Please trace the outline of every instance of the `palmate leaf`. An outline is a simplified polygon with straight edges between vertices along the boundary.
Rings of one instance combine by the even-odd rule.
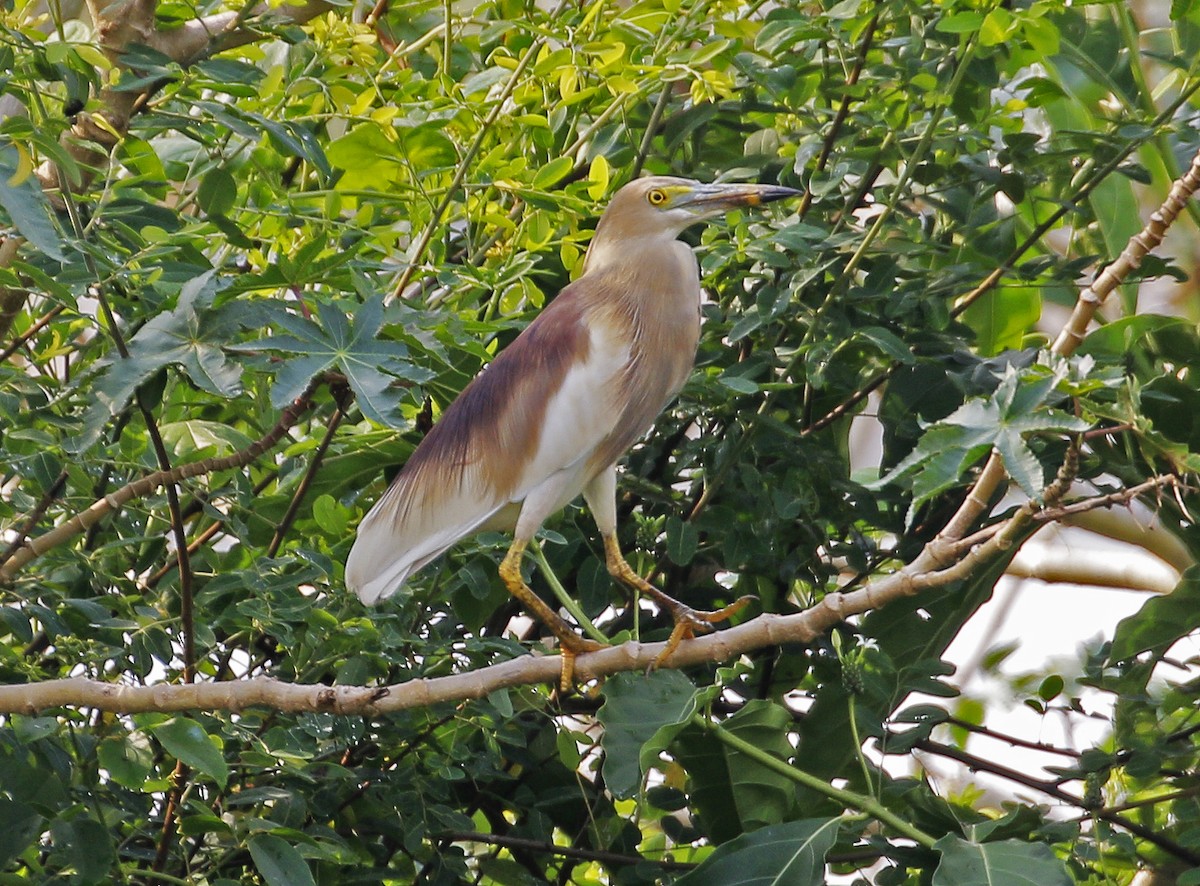
[[[1080,432],[1090,427],[1088,422],[1048,405],[1065,373],[1065,364],[1051,372],[1032,375],[1009,365],[994,393],[987,397],[969,400],[944,419],[929,425],[914,449],[887,474],[873,484],[876,489],[891,483],[906,484],[914,494],[909,518],[921,504],[957,484],[966,467],[993,449],[1000,455],[1010,476],[1028,497],[1037,497],[1045,484],[1044,470],[1026,441],[1034,434]]]
[[[299,396],[313,376],[332,369],[345,375],[365,416],[384,426],[399,426],[397,410],[402,394],[395,384],[397,379],[417,383],[427,381],[433,373],[408,361],[408,348],[401,342],[377,339],[383,318],[382,296],[370,299],[358,308],[350,320],[338,306],[320,302],[316,308],[321,325],[282,308],[275,313],[274,320],[285,332],[239,346],[243,350],[270,350],[286,354],[286,359],[278,373],[271,394],[273,405],[281,408]]]
[[[72,451],[83,452],[95,443],[108,420],[125,409],[139,386],[164,367],[175,364],[202,390],[223,397],[231,397],[240,393],[242,368],[228,359],[224,346],[233,323],[209,308],[219,288],[214,271],[207,271],[182,286],[176,308],[158,315],[145,324],[129,342],[127,359],[117,356],[106,358],[100,365],[105,372],[92,387],[93,402],[85,415],[83,431],[73,443]]]

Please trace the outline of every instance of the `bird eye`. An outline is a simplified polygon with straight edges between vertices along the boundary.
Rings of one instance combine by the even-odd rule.
[[[654,206],[661,206],[667,201],[667,197],[666,193],[658,189],[652,189],[647,194],[647,199],[650,204]]]

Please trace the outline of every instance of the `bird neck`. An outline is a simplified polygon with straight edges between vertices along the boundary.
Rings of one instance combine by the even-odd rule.
[[[637,237],[610,236],[602,224],[597,230],[588,248],[583,265],[583,274],[590,274],[619,269],[629,276],[640,269],[659,270],[666,264],[672,266],[678,261],[677,256],[682,243],[676,240],[675,232],[657,232]]]

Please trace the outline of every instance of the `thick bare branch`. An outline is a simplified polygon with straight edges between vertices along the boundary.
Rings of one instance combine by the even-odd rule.
[[[1081,550],[1070,546],[1065,540],[1056,538],[1044,545],[1026,545],[1007,567],[1005,574],[1011,578],[1034,579],[1051,584],[1066,584],[1104,588],[1124,589],[1159,594],[1169,594],[1178,583],[1178,574],[1165,565],[1151,558],[1115,556],[1112,552],[1087,551],[1091,556],[1081,556]]]
[[[264,3],[252,8],[248,13],[227,11],[192,20],[175,29],[157,31],[152,38],[151,46],[186,67],[212,54],[254,42],[264,38],[263,32],[251,26],[253,19],[269,12],[274,18],[302,24],[336,7],[324,0],[310,0],[300,5],[283,4],[272,8]]]
[[[1200,152],[1196,153],[1188,170],[1174,183],[1162,205],[1150,215],[1150,219],[1140,232],[1133,236],[1117,260],[1103,269],[1090,286],[1081,291],[1071,317],[1053,345],[1052,352],[1062,355],[1072,354],[1086,336],[1088,326],[1098,308],[1112,291],[1123,282],[1149,252],[1160,244],[1166,232],[1200,186]]]
[[[0,687],[0,712],[33,712],[61,706],[88,707],[113,712],[208,710],[240,710],[255,705],[283,711],[313,711],[342,714],[380,714],[445,702],[481,698],[501,688],[558,681],[562,669],[559,655],[531,655],[461,674],[381,687],[358,687],[290,684],[268,678],[174,685],[130,686],[76,678]],[[988,540],[964,553],[956,550],[957,562],[942,571],[918,572],[911,565],[854,591],[830,594],[801,613],[786,615],[766,613],[746,623],[683,643],[662,666],[676,668],[728,660],[757,649],[795,642],[810,642],[847,618],[921,591],[948,584],[968,575],[1008,549],[1029,524],[1028,509]],[[574,669],[577,679],[587,681],[626,671],[644,671],[654,666],[666,643],[645,644],[633,641],[578,657]]]

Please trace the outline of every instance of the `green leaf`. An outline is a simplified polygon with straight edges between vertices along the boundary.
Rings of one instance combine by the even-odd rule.
[[[861,621],[862,634],[875,641],[880,652],[893,662],[916,663],[940,660],[946,649],[965,623],[992,595],[995,586],[1023,541],[1024,537],[1015,540],[1008,552],[961,581],[952,583],[943,588],[893,602],[886,607],[868,613]],[[850,776],[857,766],[853,744],[844,740],[849,730],[848,694],[843,684],[839,680],[822,686],[801,725],[800,746],[806,771],[826,780]],[[866,707],[874,707],[874,718],[883,721],[908,696],[918,682],[902,670],[889,694],[859,697],[856,706],[861,718]],[[811,792],[802,792],[798,803],[816,803],[821,799]]]
[[[250,437],[229,425],[216,422],[195,419],[178,422],[172,422],[161,425],[160,432],[165,442],[169,444],[176,453],[182,455],[193,455],[201,451],[214,450],[220,455],[246,448],[252,441]]]
[[[1111,356],[1123,356],[1142,346],[1149,335],[1166,329],[1179,328],[1185,325],[1181,319],[1157,314],[1138,314],[1120,318],[1091,330],[1078,349],[1078,355]]]
[[[884,327],[872,326],[858,330],[856,336],[861,337],[872,343],[885,355],[905,365],[911,365],[915,363],[915,358],[909,346],[894,333]]]
[[[196,721],[183,717],[177,717],[151,728],[153,733],[167,752],[188,766],[210,777],[224,789],[229,777],[229,769],[224,757],[221,744],[217,738],[208,734]]]
[[[695,556],[699,543],[699,534],[694,524],[673,516],[666,521],[666,545],[668,555],[673,562],[681,566],[689,564]]]
[[[957,483],[966,467],[993,449],[1000,454],[1010,475],[1031,498],[1040,495],[1045,483],[1042,467],[1025,441],[1027,435],[1042,433],[1071,433],[1086,430],[1091,424],[1079,418],[1048,406],[1065,371],[1065,364],[1059,362],[1050,373],[1038,365],[1022,371],[1009,364],[992,396],[969,400],[944,419],[929,426],[913,450],[889,472],[869,487],[878,489],[895,482],[906,482],[913,493],[910,521],[919,506]]]
[[[97,754],[101,766],[107,770],[114,781],[129,788],[137,790],[143,786],[154,764],[154,753],[148,741],[142,734],[135,732],[129,734],[113,736],[106,739],[99,744]]]
[[[349,514],[348,510],[340,504],[329,494],[322,494],[313,503],[313,516],[322,530],[336,535],[340,535],[346,532]]]
[[[375,296],[357,308],[350,322],[339,307],[322,301],[317,307],[321,325],[283,309],[277,311],[275,321],[291,334],[276,335],[239,346],[241,350],[271,350],[285,353],[288,357],[279,370],[271,394],[273,404],[281,409],[300,395],[312,377],[321,372],[335,369],[346,376],[365,417],[385,426],[401,426],[397,410],[404,393],[394,385],[398,379],[416,382],[427,381],[433,373],[406,360],[408,349],[402,342],[376,339],[383,320],[382,296]]]
[[[963,12],[945,16],[936,23],[936,30],[946,33],[970,33],[979,30],[984,20],[983,14],[975,12]]]
[[[695,687],[681,672],[672,670],[656,670],[646,676],[626,673],[618,674],[605,681],[603,692],[605,701],[596,716],[605,729],[601,742],[604,752],[603,768],[606,786],[619,798],[632,797],[640,787],[643,775],[695,710]]]
[[[156,315],[144,325],[128,344],[128,357],[111,357],[101,364],[107,370],[91,388],[96,399],[85,415],[83,432],[71,444],[74,452],[83,452],[95,443],[108,419],[124,410],[141,384],[167,365],[176,365],[202,390],[224,397],[233,397],[241,392],[241,367],[227,359],[223,346],[231,326],[218,312],[208,309],[219,287],[211,270],[197,276],[182,287],[176,309]]]
[[[689,774],[689,792],[698,815],[708,834],[715,842],[722,843],[737,836],[784,820],[794,806],[795,786],[790,780],[730,747],[700,728],[694,726],[679,733],[670,749]],[[723,728],[782,760],[791,759],[793,749],[787,738],[792,717],[781,705],[755,698],[722,724]]]
[[[0,867],[7,868],[8,863],[36,841],[41,832],[44,819],[27,803],[0,797]]]
[[[757,305],[753,305],[744,312],[738,318],[731,327],[727,337],[730,343],[736,343],[760,328],[763,322],[763,318]]]
[[[1034,499],[1040,494],[1045,485],[1045,475],[1040,463],[1021,435],[1013,432],[1005,432],[997,435],[994,445],[1003,461],[1005,470],[1027,496]]]
[[[826,882],[824,858],[836,840],[841,820],[837,818],[824,819],[803,819],[766,827],[741,836],[721,845],[697,868],[675,881],[676,886],[781,886],[821,886]]]
[[[1040,291],[1033,287],[1007,286],[988,291],[968,307],[963,316],[964,321],[977,333],[979,350],[985,356],[997,355],[1006,350],[1020,348],[1029,334],[1034,330],[1041,315],[1042,299]]]
[[[400,158],[397,144],[387,136],[379,124],[372,122],[366,122],[357,126],[347,134],[333,141],[327,149],[327,156],[330,162],[336,166],[348,171],[368,172],[382,167],[395,166]]]
[[[401,139],[402,149],[408,163],[414,168],[426,173],[435,169],[453,166],[459,159],[453,142],[443,132],[432,126],[420,126],[404,132]]]
[[[1195,630],[1200,612],[1200,566],[1191,566],[1182,575],[1179,582],[1171,593],[1149,598],[1137,612],[1121,620],[1116,627],[1108,658],[1110,664],[1130,659],[1145,652],[1162,653],[1178,640]]]
[[[535,175],[532,184],[533,189],[548,190],[553,188],[570,173],[574,165],[572,157],[560,157],[541,167]]]
[[[52,824],[51,830],[56,852],[62,854],[70,867],[77,872],[70,882],[87,886],[108,882],[115,853],[112,837],[108,828],[100,822],[90,818],[77,818],[70,821],[59,819]]]
[[[37,178],[30,171],[21,179],[16,181],[21,164],[21,159],[17,148],[10,144],[0,145],[0,205],[5,211],[20,234],[42,253],[59,262],[67,261],[63,241],[47,200]]]
[[[744,376],[726,373],[719,377],[719,383],[735,392],[748,395],[757,393],[760,389],[758,384]]]
[[[1049,846],[1039,843],[1030,844],[1016,840],[1007,840],[984,844],[970,843],[952,835],[946,835],[934,845],[942,856],[933,878],[933,886],[1064,886],[1071,886],[1074,882],[1063,862],[1055,856]]]
[[[237,186],[231,173],[223,167],[215,167],[204,176],[197,191],[197,200],[201,208],[208,215],[225,216],[235,204],[237,195]]]
[[[315,881],[310,868],[299,852],[290,844],[280,837],[272,834],[260,834],[248,839],[247,845],[255,866],[269,886],[315,886]]]

